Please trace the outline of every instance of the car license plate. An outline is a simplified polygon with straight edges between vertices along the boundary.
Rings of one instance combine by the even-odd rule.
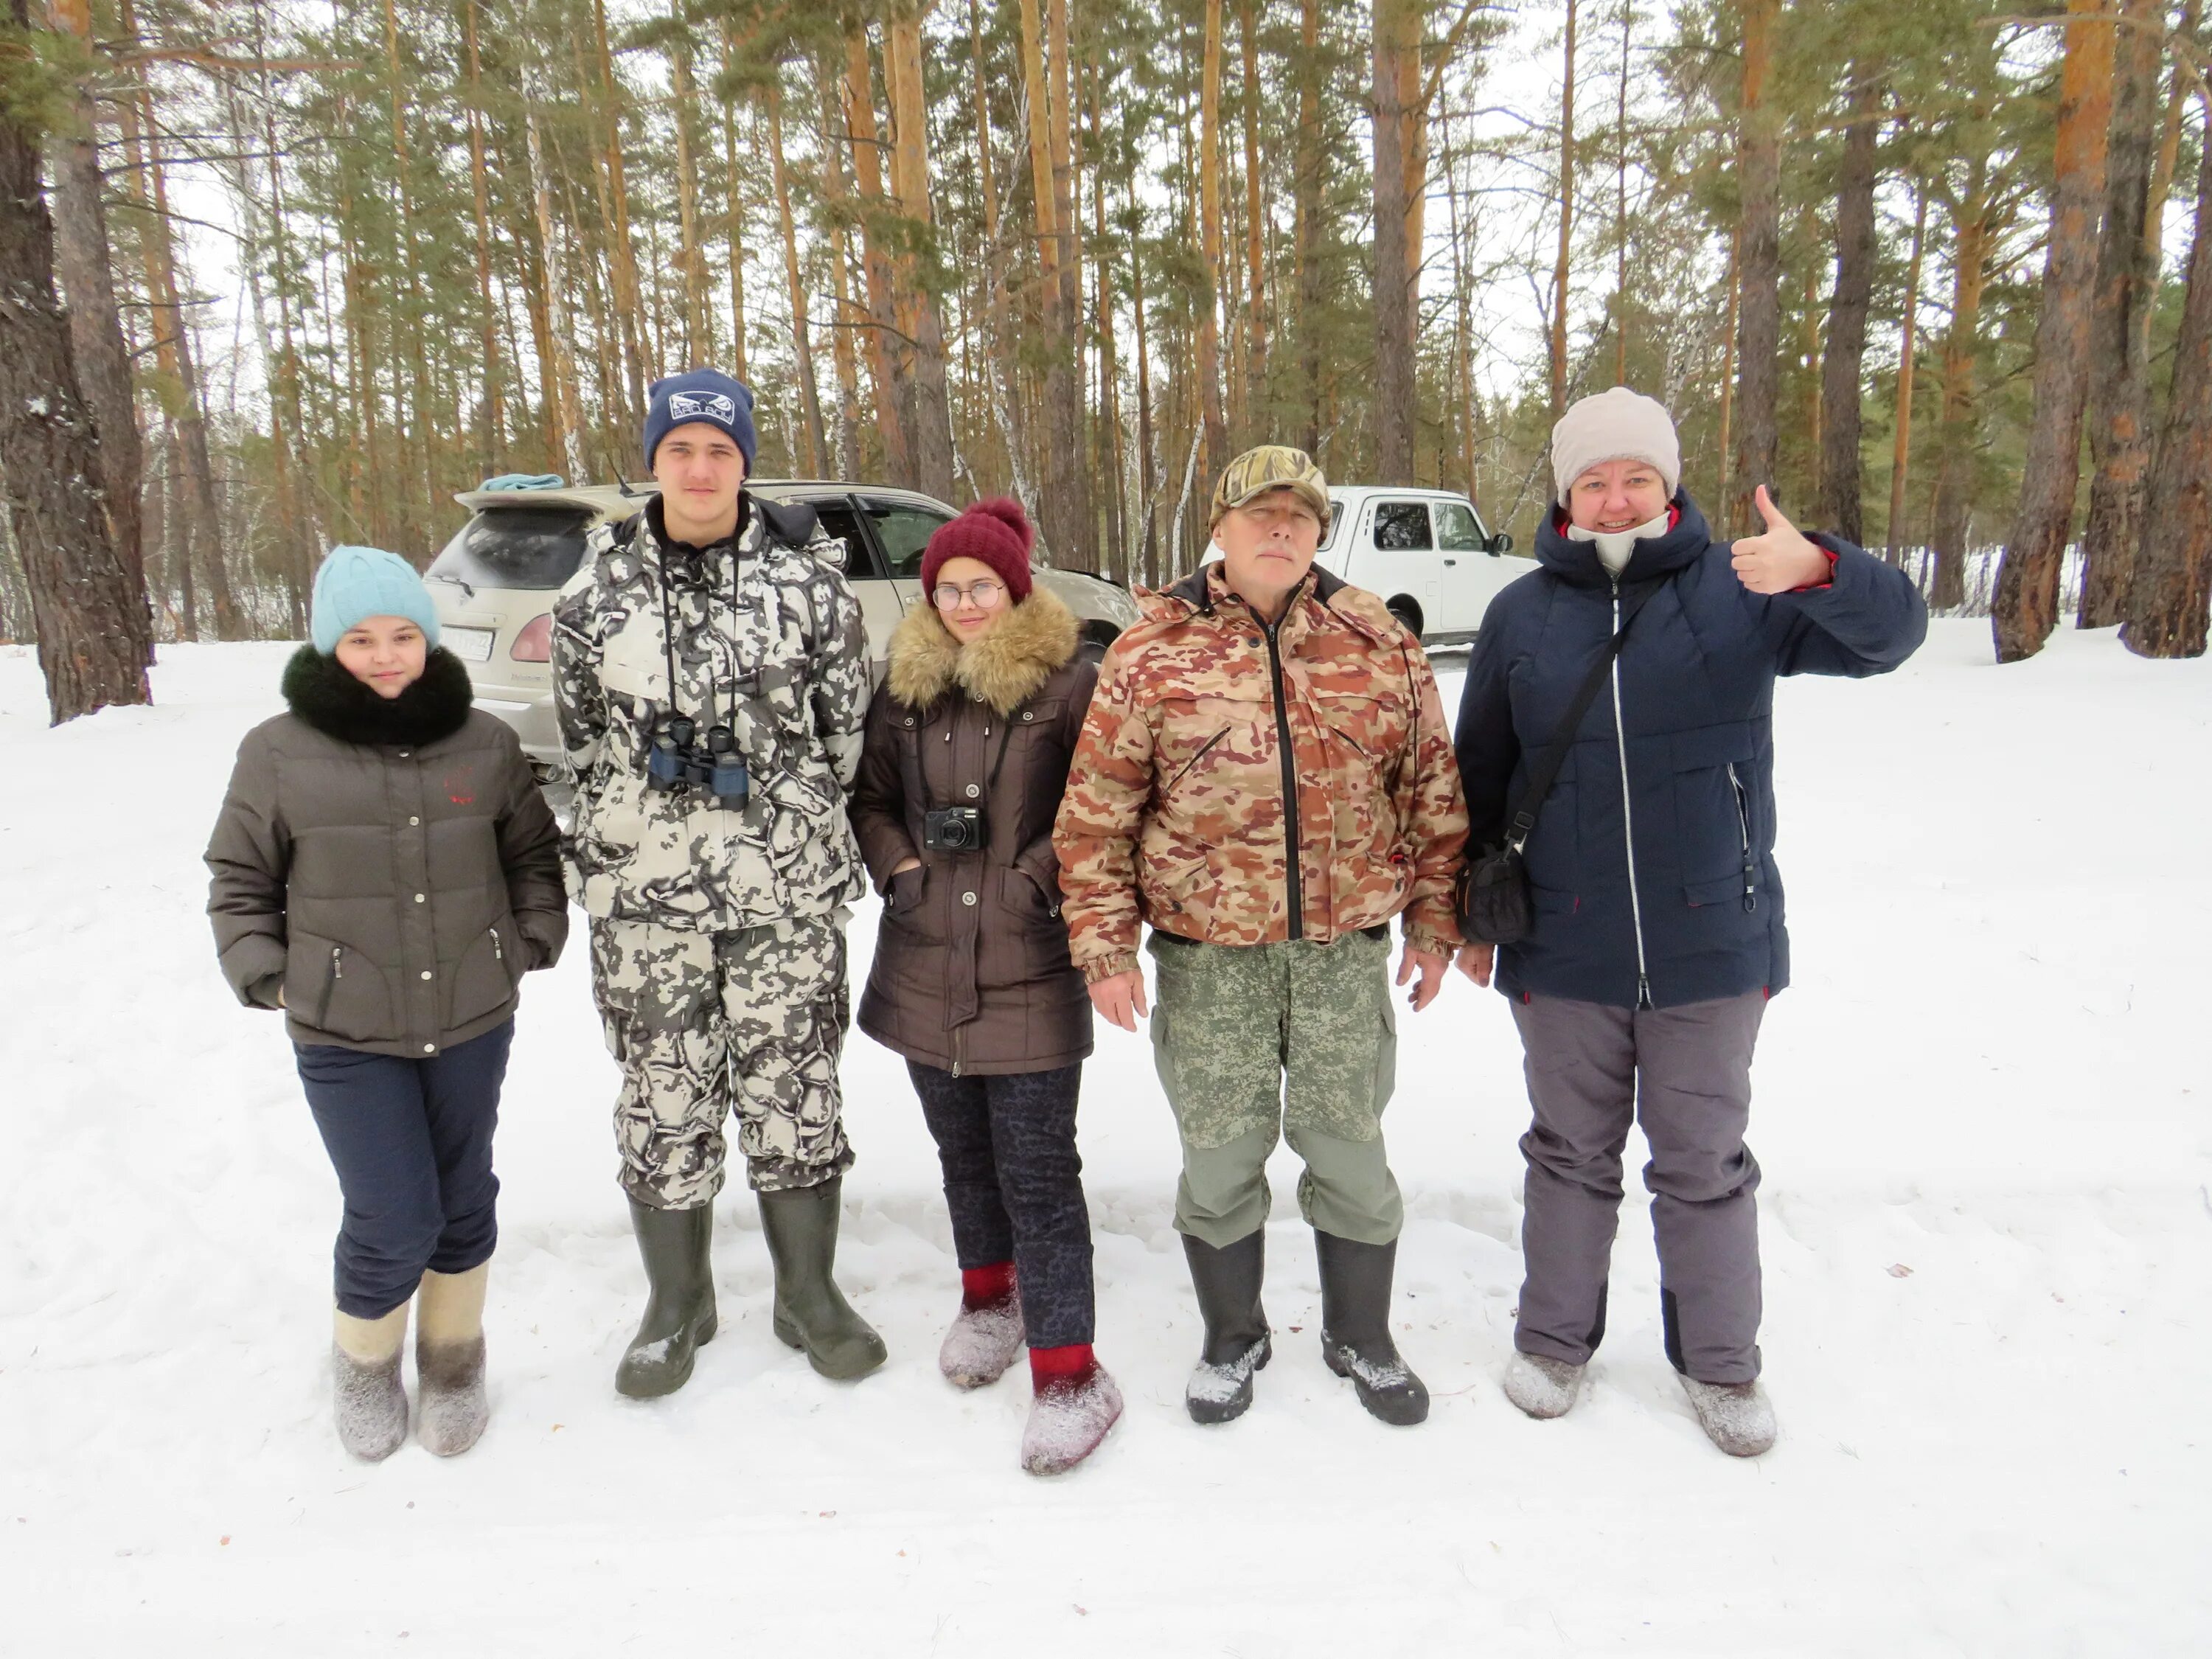
[[[441,629],[440,641],[456,656],[465,661],[481,663],[489,661],[495,636],[495,630],[447,626]]]

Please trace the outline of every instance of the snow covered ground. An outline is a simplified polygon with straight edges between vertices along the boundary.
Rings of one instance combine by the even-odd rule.
[[[1626,1208],[1608,1336],[1587,1401],[1563,1422],[1527,1422],[1498,1394],[1517,1282],[1519,1063],[1507,1010],[1461,980],[1406,1032],[1389,1133],[1412,1214],[1401,1253],[1401,1343],[1437,1395],[1426,1427],[1382,1428],[1319,1362],[1313,1257],[1280,1165],[1267,1302],[1279,1343],[1245,1420],[1202,1432],[1179,1403],[1199,1325],[1169,1214],[1176,1144],[1141,1040],[1107,1030],[1086,1078],[1084,1139],[1098,1251],[1101,1352],[1127,1394],[1127,1418],[1091,1466],[1049,1483],[1018,1472],[1023,1378],[963,1397],[933,1364],[957,1288],[931,1149],[898,1061],[856,1036],[844,1071],[859,1164],[848,1182],[843,1282],[890,1343],[892,1364],[856,1386],[823,1382],[767,1329],[768,1267],[750,1200],[725,1199],[716,1244],[723,1330],[679,1396],[647,1406],[617,1399],[611,1376],[642,1298],[607,1127],[615,1077],[593,1022],[582,949],[528,987],[500,1140],[503,1227],[489,1311],[495,1420],[478,1449],[446,1463],[411,1445],[376,1468],[340,1453],[325,1398],[330,1239],[338,1200],[276,1021],[237,1008],[214,969],[199,856],[240,732],[276,706],[281,645],[166,649],[153,710],[112,711],[51,732],[28,652],[0,658],[0,1652],[28,1656],[648,1653],[1082,1654],[2185,1655],[2212,1650],[2207,1382],[2212,1376],[2212,1081],[2205,1074],[2212,665],[2138,663],[2108,635],[2063,635],[2032,664],[1990,668],[1985,623],[1941,623],[1917,660],[1886,681],[1790,683],[1779,700],[1784,843],[1800,976],[1767,1023],[1752,1138],[1765,1168],[1766,1366],[1784,1437],[1763,1461],[1732,1463],[1705,1443],[1660,1352],[1655,1268],[1642,1206]],[[872,908],[853,927],[855,961],[871,950]]]

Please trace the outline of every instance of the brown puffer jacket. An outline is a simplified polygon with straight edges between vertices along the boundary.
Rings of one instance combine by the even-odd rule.
[[[389,702],[308,646],[289,664],[283,686],[290,710],[247,733],[205,857],[212,872],[209,909],[225,976],[246,1006],[285,1008],[293,1041],[410,1058],[428,1057],[489,1030],[513,1014],[521,974],[557,960],[568,928],[556,827],[511,728],[471,707],[466,669],[447,651],[434,650],[422,677]]]
[[[1206,944],[1248,945],[1303,939],[1323,944],[1404,915],[1404,939],[1415,948],[1449,957],[1461,942],[1449,892],[1468,828],[1452,744],[1432,672],[1421,647],[1376,598],[1316,567],[1272,629],[1226,587],[1218,560],[1164,592],[1139,595],[1145,618],[1109,649],[1060,813],[1056,835],[1074,963],[1091,983],[1136,967],[1139,923]]]
[[[887,897],[875,955],[858,1016],[861,1030],[911,1060],[959,1075],[1024,1073],[1073,1065],[1091,1052],[1091,1008],[1081,978],[1071,963],[1051,835],[1071,757],[1097,678],[1096,667],[1078,657],[1079,627],[1063,603],[1039,587],[981,639],[963,647],[926,606],[911,611],[891,636],[885,687],[871,708],[851,813],[870,875]],[[922,848],[925,810],[960,805],[981,806],[988,840],[981,852],[951,854]],[[922,866],[894,878],[890,872],[911,857]]]

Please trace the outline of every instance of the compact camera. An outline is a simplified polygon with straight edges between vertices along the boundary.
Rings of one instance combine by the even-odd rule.
[[[926,850],[957,853],[980,850],[987,842],[987,829],[981,809],[971,805],[927,810],[924,816],[923,842]]]
[[[652,733],[647,756],[646,783],[648,790],[672,791],[685,787],[700,788],[725,810],[743,810],[750,800],[750,782],[747,769],[737,750],[734,732],[730,726],[719,724],[707,732],[703,750],[699,745],[696,723],[687,716],[675,715],[661,720]]]

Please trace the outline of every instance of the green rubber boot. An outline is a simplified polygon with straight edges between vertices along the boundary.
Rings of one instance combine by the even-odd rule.
[[[789,1346],[803,1349],[817,1373],[838,1380],[857,1379],[883,1366],[887,1356],[883,1340],[848,1303],[832,1278],[841,1209],[842,1176],[812,1187],[757,1194],[765,1235],[775,1275],[773,1330]]]
[[[619,1364],[615,1385],[621,1395],[640,1399],[666,1395],[683,1387],[692,1373],[696,1349],[717,1334],[717,1315],[711,1263],[712,1203],[689,1209],[660,1209],[630,1200],[632,1222],[651,1289],[645,1314]]]

